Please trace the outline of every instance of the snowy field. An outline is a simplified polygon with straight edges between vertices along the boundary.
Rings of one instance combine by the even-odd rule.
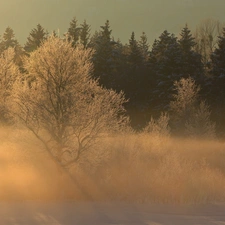
[[[32,202],[20,203],[21,202],[13,203],[2,202],[0,205],[0,224],[3,225],[104,225],[181,225],[201,225],[225,225],[225,204],[193,205],[185,206],[163,205],[137,205],[117,203],[74,203],[70,202],[64,203],[36,203]]]

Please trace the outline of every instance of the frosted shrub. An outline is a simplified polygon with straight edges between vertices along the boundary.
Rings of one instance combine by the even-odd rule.
[[[200,88],[196,85],[194,80],[190,77],[186,79],[182,77],[179,81],[175,81],[174,84],[174,89],[177,93],[173,95],[174,100],[170,102],[170,108],[172,112],[173,118],[174,121],[177,126],[181,126],[185,124],[185,122],[193,113],[197,104],[198,100],[198,94],[200,90]]]
[[[157,119],[156,120],[152,118],[151,119],[147,126],[144,128],[144,132],[153,135],[160,137],[168,137],[170,134],[170,129],[168,124],[170,119],[168,114],[166,113],[161,113],[161,116]]]
[[[210,117],[211,111],[210,113],[209,107],[205,102],[201,102],[195,113],[191,115],[190,119],[186,122],[185,127],[186,125],[186,131],[189,136],[194,137],[200,138],[203,137],[209,138],[213,138],[216,136],[215,133],[215,123],[214,123],[210,121]]]
[[[195,81],[190,77],[186,79],[182,78],[174,83],[174,88],[177,93],[174,96],[174,100],[170,104],[172,115],[172,120],[174,128],[178,132],[184,131],[184,133],[191,137],[202,137],[211,138],[215,137],[215,124],[210,121],[210,117],[211,113],[207,104],[203,101],[199,101],[199,93],[200,89],[195,83]]]

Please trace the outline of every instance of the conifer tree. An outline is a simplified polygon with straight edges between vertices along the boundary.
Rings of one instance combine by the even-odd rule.
[[[89,44],[90,38],[90,25],[87,24],[86,20],[83,20],[85,21],[81,24],[80,35],[80,43],[85,47],[83,48],[87,48]]]
[[[158,40],[155,40],[152,49],[150,53],[150,57],[149,61],[151,69],[154,74],[154,88],[153,92],[154,104],[152,107],[158,111],[163,111],[169,109],[169,102],[170,102],[173,89],[173,82],[179,79],[180,76],[182,76],[182,53],[176,38],[174,34],[170,34],[166,29],[160,36]]]
[[[29,53],[37,49],[42,43],[43,42],[47,39],[48,34],[40,24],[38,24],[36,28],[32,29],[27,39],[27,41],[24,47],[25,51]]]
[[[116,45],[116,42],[112,40],[112,39],[111,35],[112,31],[110,28],[109,21],[107,20],[104,26],[101,26],[101,29],[99,33],[96,33],[97,36],[95,37],[94,44],[95,53],[93,57],[94,64],[95,68],[94,69],[94,77],[99,78],[99,82],[104,86],[108,88],[112,88],[114,82],[115,82],[112,75],[113,74],[114,66],[114,45]]]
[[[14,32],[12,28],[8,27],[7,27],[3,35],[3,38],[1,44],[1,51],[3,51],[9,48],[10,47],[14,48],[15,47],[19,45],[18,41],[16,40]]]
[[[144,63],[147,63],[149,59],[149,46],[147,36],[144,31],[143,33],[142,31],[142,36],[141,34],[140,39],[138,43],[141,53]]]
[[[201,77],[201,76],[203,73],[203,65],[201,61],[201,55],[194,51],[194,48],[196,44],[195,39],[192,35],[190,30],[186,24],[184,28],[183,28],[181,32],[179,42],[178,40],[182,53],[182,72],[185,77],[191,76],[192,77],[198,82]]]
[[[225,28],[223,28],[222,36],[221,34],[218,38],[218,46],[211,55],[211,64],[212,68],[211,72],[213,75],[213,76],[217,77],[222,76],[220,77],[225,76]]]
[[[141,51],[139,47],[138,43],[135,38],[135,34],[136,33],[132,32],[131,37],[129,40],[129,49],[130,51],[128,59],[130,64],[132,68],[138,69],[138,67],[140,67],[142,63],[142,56]]]
[[[73,17],[72,22],[71,20],[70,25],[66,34],[67,38],[72,44],[73,47],[77,47],[76,46],[79,40],[81,28],[78,26],[78,22],[76,18],[77,17]]]
[[[3,35],[3,38],[0,44],[0,52],[2,53],[8,49],[11,48],[15,49],[14,50],[14,61],[17,65],[21,67],[22,65],[22,58],[24,55],[24,51],[19,43],[15,37],[15,35],[13,29],[9,27],[7,27]]]
[[[210,72],[211,77],[209,77],[205,86],[206,90],[206,97],[209,101],[213,109],[213,116],[220,126],[217,127],[222,130],[225,124],[224,114],[225,110],[225,105],[224,101],[225,97],[225,28],[223,28],[223,32],[222,33],[218,38],[217,46],[211,55]]]

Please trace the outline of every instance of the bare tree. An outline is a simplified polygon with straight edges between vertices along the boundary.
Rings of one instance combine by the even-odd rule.
[[[196,51],[202,55],[202,59],[203,63],[205,66],[206,67],[210,59],[210,55],[216,47],[217,43],[218,36],[221,34],[223,26],[225,25],[220,22],[220,21],[209,18],[204,20],[197,26],[194,36],[197,44],[196,47]]]
[[[123,105],[126,101],[122,93],[118,94],[111,90],[104,89],[98,85],[97,81],[91,79],[92,67],[91,59],[92,55],[92,50],[79,46],[72,48],[69,42],[55,37],[51,37],[41,45],[39,49],[31,53],[30,57],[25,60],[25,68],[27,72],[24,83],[19,79],[15,85],[13,100],[12,109],[17,118],[24,123],[43,144],[50,157],[62,168],[68,168],[79,160],[85,152],[91,149],[99,137],[108,133],[119,129],[127,123],[127,118],[124,114],[125,111]]]

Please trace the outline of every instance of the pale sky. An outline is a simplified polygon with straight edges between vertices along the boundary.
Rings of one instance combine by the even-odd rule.
[[[50,32],[59,29],[61,34],[66,31],[72,18],[75,16],[81,24],[85,18],[91,26],[93,32],[99,30],[100,26],[104,24],[107,19],[110,21],[111,29],[113,30],[112,34],[116,39],[120,38],[123,43],[127,43],[133,30],[138,40],[143,30],[145,31],[151,45],[154,39],[158,37],[165,29],[176,34],[179,33],[181,28],[188,22],[190,28],[194,28],[200,21],[206,18],[211,18],[218,19],[222,22],[225,22],[225,0],[0,0],[0,34],[2,34],[7,26],[10,26],[14,31],[18,40],[21,44],[25,43],[27,37],[32,29],[39,23]]]

